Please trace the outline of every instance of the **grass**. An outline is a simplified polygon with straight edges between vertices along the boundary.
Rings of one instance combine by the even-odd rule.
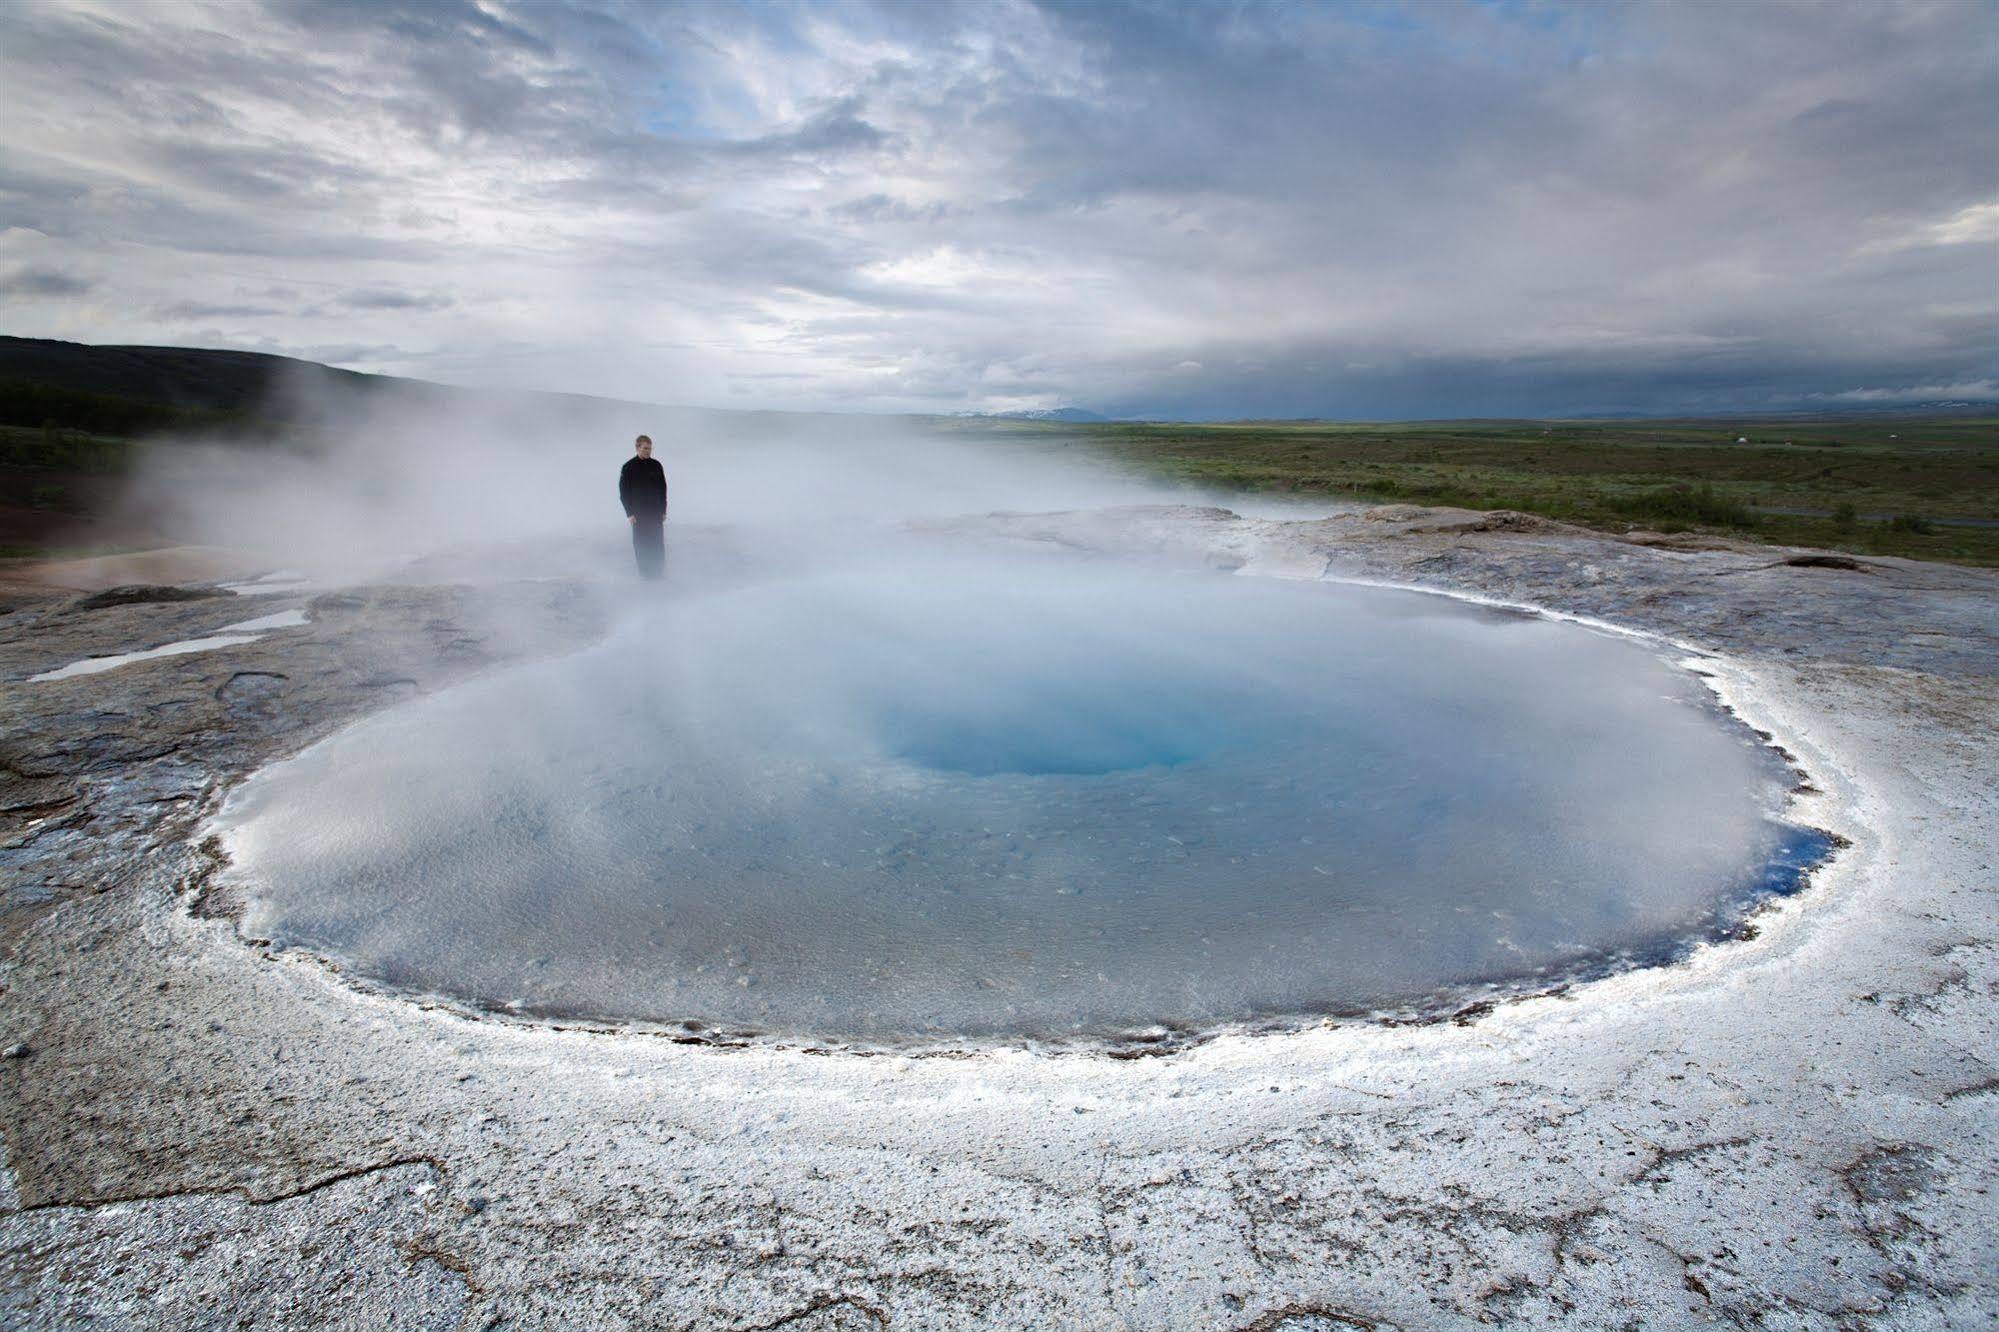
[[[1225,424],[969,422],[953,428],[1102,453],[1142,473],[1210,492],[1285,492],[1362,501],[1516,509],[1606,530],[1706,531],[1755,540],[1999,567],[1999,529],[1947,525],[1940,518],[1999,520],[1999,417],[1873,415],[1865,417],[1655,421],[1247,422]]]
[[[88,432],[80,428],[49,425],[34,427],[0,425],[0,468],[28,468],[89,475],[119,475],[128,470],[140,446],[125,436]]]
[[[67,427],[103,435],[124,436],[178,429],[185,430],[242,428],[253,420],[247,414],[187,406],[109,393],[82,391],[53,384],[13,378],[0,378],[0,424],[18,427]]]

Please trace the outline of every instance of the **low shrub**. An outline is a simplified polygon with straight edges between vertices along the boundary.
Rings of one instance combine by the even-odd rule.
[[[1630,495],[1605,498],[1605,506],[1614,512],[1648,520],[1678,520],[1684,522],[1747,528],[1757,525],[1758,516],[1741,502],[1715,493],[1711,486],[1704,485],[1696,489],[1684,486],[1674,486]]]

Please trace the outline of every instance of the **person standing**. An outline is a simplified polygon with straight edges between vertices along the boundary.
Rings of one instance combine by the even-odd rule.
[[[620,474],[619,496],[632,531],[633,551],[639,574],[648,579],[660,578],[664,565],[663,527],[668,511],[668,487],[662,464],[652,457],[653,445],[649,436],[639,435],[635,441],[635,456],[625,462]]]

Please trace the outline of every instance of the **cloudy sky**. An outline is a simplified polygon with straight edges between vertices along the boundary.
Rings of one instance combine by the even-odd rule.
[[[370,371],[721,406],[941,411],[1080,405],[1114,415],[1386,417],[1698,410],[1999,396],[1999,12],[1989,0],[1864,3],[1029,3],[662,4],[591,0],[12,1],[0,10],[0,331],[22,335],[276,351]]]

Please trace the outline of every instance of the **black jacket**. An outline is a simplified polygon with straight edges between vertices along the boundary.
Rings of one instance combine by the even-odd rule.
[[[659,518],[666,514],[668,506],[668,488],[662,465],[657,459],[633,457],[622,466],[619,483],[620,500],[627,517]]]

